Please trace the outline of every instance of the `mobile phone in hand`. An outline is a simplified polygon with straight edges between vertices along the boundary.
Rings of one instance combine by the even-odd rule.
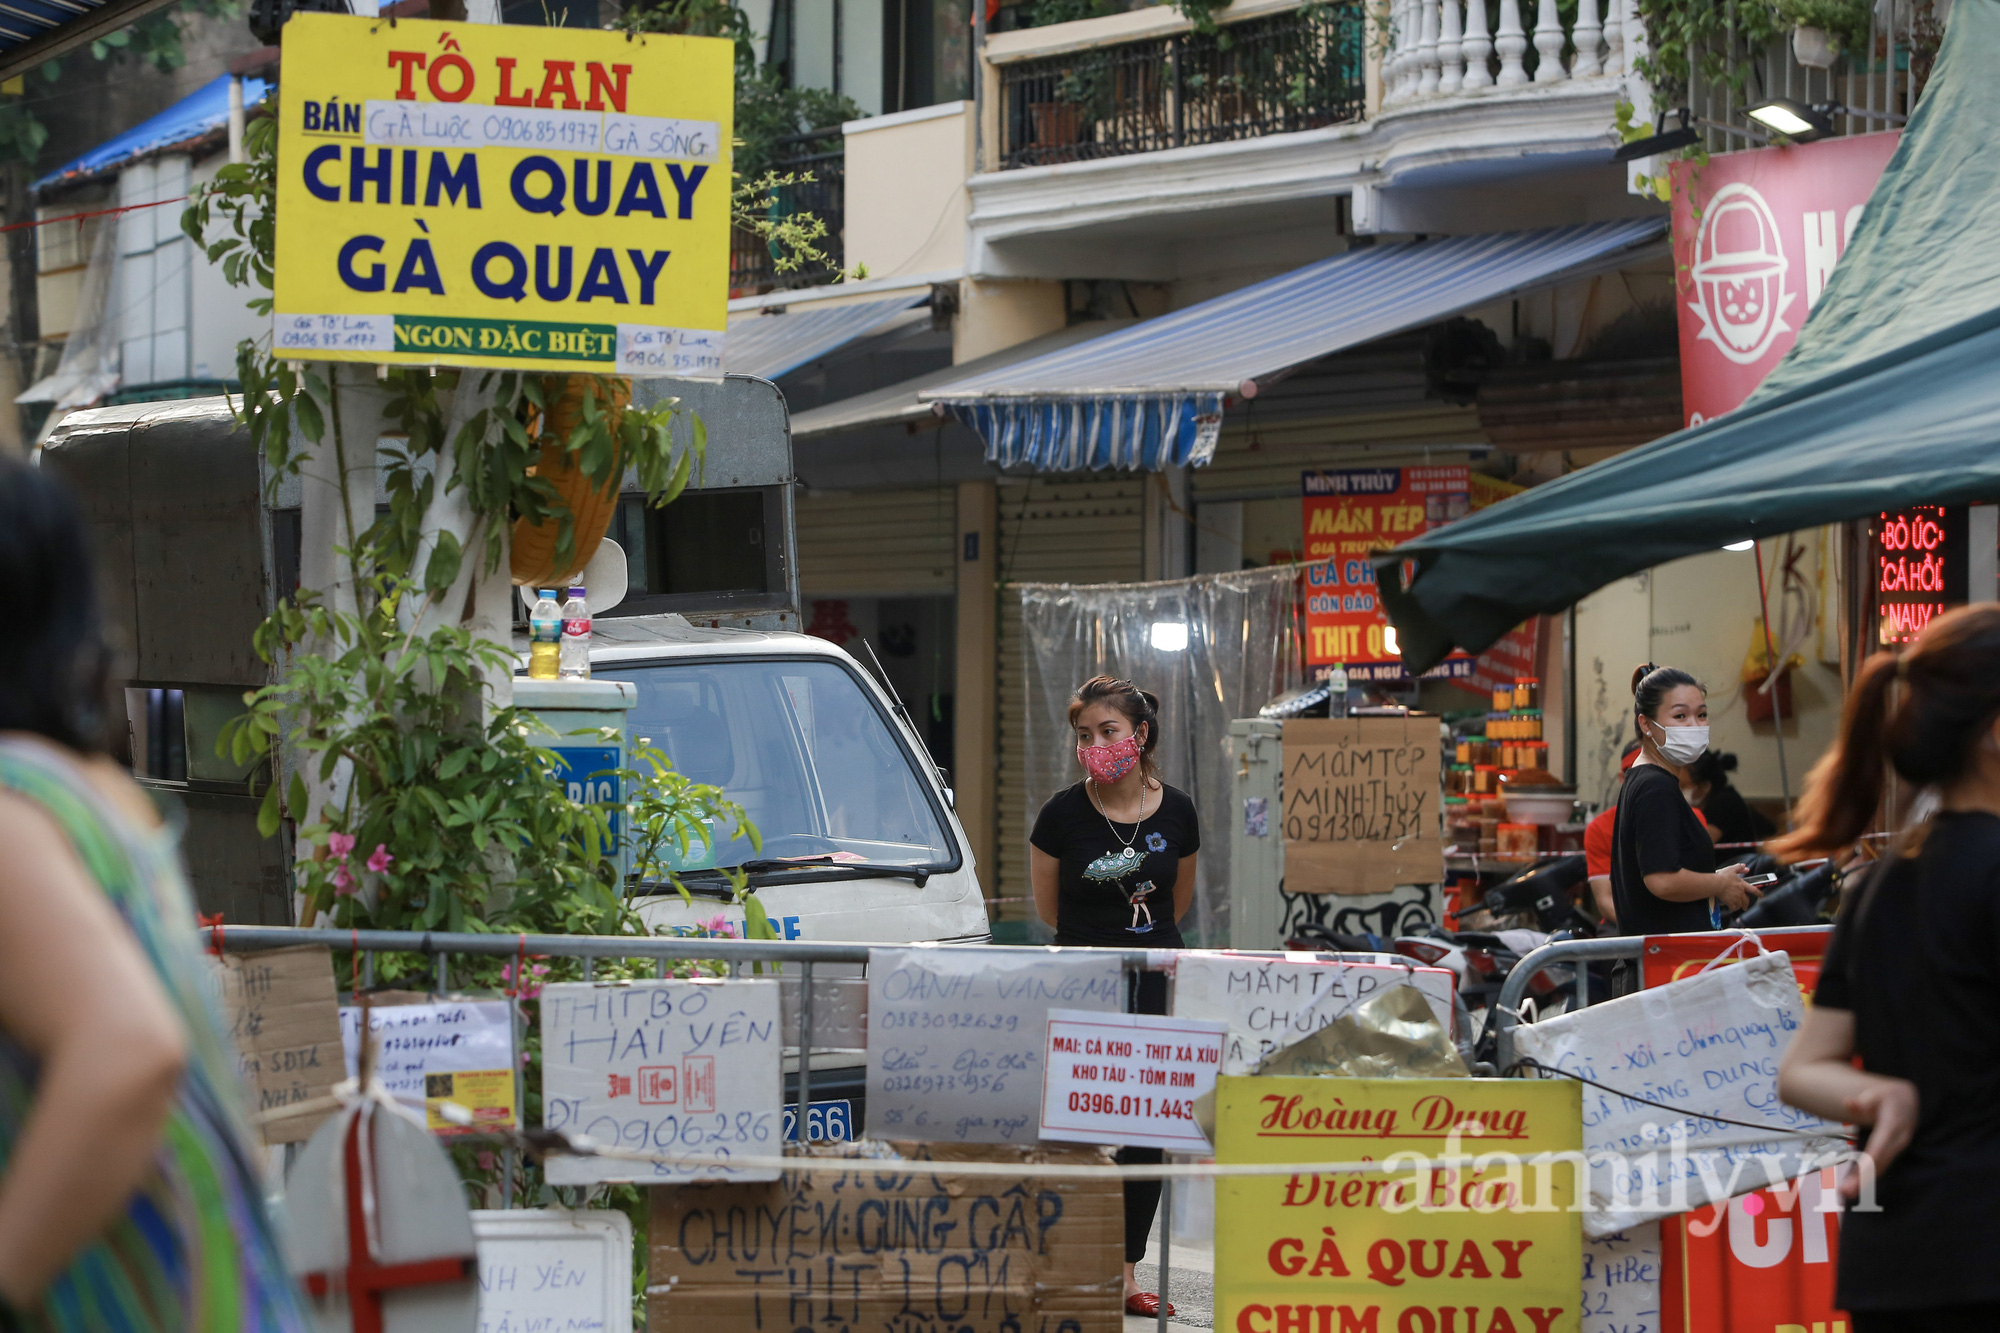
[[[1754,888],[1759,888],[1775,883],[1779,877],[1775,872],[1757,875],[1744,877],[1744,884]]]

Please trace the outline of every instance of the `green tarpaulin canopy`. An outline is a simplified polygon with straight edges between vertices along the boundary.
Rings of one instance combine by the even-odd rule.
[[[1376,558],[1381,594],[1412,672],[1427,670],[1456,646],[1480,651],[1530,615],[1559,611],[1619,577],[1746,538],[1772,536],[1903,506],[2000,499],[2000,74],[2000,0],[1957,0],[1934,74],[1843,256],[1792,349],[1750,399],[1734,412],[1523,493]]]

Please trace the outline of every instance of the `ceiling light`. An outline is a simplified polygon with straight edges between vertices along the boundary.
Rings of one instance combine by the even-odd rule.
[[[1744,113],[1748,118],[1766,129],[1795,141],[1806,142],[1830,135],[1833,129],[1829,106],[1809,106],[1789,98],[1777,97],[1750,107]]]
[[[1642,159],[1694,145],[1700,141],[1702,134],[1691,126],[1691,112],[1686,108],[1679,108],[1674,113],[1679,118],[1679,128],[1669,131],[1665,127],[1667,113],[1663,111],[1656,121],[1656,134],[1627,142],[1616,149],[1612,157],[1614,164]]]
[[[1187,649],[1189,632],[1186,622],[1153,622],[1150,627],[1150,644],[1156,651],[1177,652]]]
[[[1755,546],[1755,538],[1727,544],[1721,549],[1731,552],[1738,552],[1750,550]]]

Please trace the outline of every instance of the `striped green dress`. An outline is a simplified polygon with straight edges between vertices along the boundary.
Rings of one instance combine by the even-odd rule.
[[[76,1257],[35,1308],[21,1312],[30,1327],[69,1331],[233,1333],[243,1330],[303,1331],[308,1327],[266,1209],[244,1099],[209,983],[173,833],[138,828],[107,804],[72,765],[35,744],[0,739],[0,786],[40,804],[62,828],[85,866],[130,926],[189,1031],[189,1060],[177,1106],[170,1116],[153,1172],[118,1222]],[[30,1111],[37,1079],[34,1059],[0,1031],[0,1173]]]

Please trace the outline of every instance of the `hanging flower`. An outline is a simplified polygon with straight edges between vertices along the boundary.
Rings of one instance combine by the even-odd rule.
[[[356,837],[352,834],[335,831],[328,834],[328,849],[334,857],[345,858],[353,852],[356,844]]]
[[[332,874],[331,879],[337,896],[348,896],[354,892],[355,882],[345,862],[336,866]]]
[[[366,865],[369,871],[379,875],[385,872],[395,859],[393,855],[387,852],[385,844],[379,844],[367,860]]]

